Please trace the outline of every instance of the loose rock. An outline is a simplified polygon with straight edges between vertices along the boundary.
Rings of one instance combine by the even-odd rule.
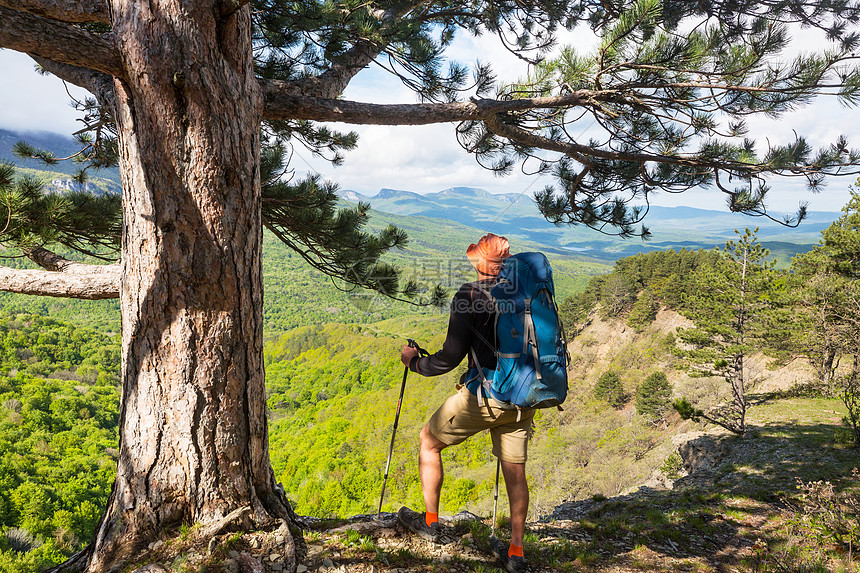
[[[264,566],[254,557],[247,553],[241,553],[238,560],[240,564],[243,573],[264,573]]]
[[[480,517],[470,512],[466,511],[461,511],[452,517],[451,520],[454,524],[455,523],[474,521],[480,521],[481,519]]]
[[[169,573],[166,568],[159,564],[150,564],[136,570],[134,573]]]

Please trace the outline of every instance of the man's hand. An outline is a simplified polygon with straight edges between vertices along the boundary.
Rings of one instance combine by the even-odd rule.
[[[406,367],[409,368],[411,362],[414,357],[419,356],[419,350],[406,344],[403,348],[401,352],[401,360]]]

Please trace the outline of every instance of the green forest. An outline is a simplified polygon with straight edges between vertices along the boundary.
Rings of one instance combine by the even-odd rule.
[[[0,344],[2,348],[0,367],[0,523],[5,533],[0,539],[0,572],[38,571],[42,566],[59,563],[88,542],[102,513],[116,472],[120,353],[118,338],[49,318],[23,314],[3,314],[0,318]]]
[[[268,335],[273,336],[304,325],[334,322],[357,323],[372,323],[388,318],[437,313],[438,309],[421,305],[420,295],[414,302],[419,304],[395,301],[373,292],[348,286],[311,267],[297,254],[270,233],[265,232],[263,245],[264,309],[264,327]],[[409,233],[409,241],[405,248],[387,253],[385,259],[401,268],[404,278],[414,278],[426,285],[438,284],[452,293],[462,282],[473,279],[463,250],[480,233],[475,229],[445,220],[422,217],[414,217],[404,220],[393,215],[373,211],[370,228],[378,230],[395,223]],[[88,301],[36,296],[24,296],[0,291],[0,308],[10,313],[38,314],[72,322],[103,332],[119,332],[119,302],[111,300]],[[591,278],[612,268],[608,263],[551,249],[556,285],[560,300],[582,289]],[[3,265],[15,268],[34,268],[35,264],[22,257],[3,258]],[[515,251],[546,250],[545,246],[526,241],[513,244]],[[68,249],[58,248],[57,253],[73,260],[82,258]]]
[[[530,477],[533,493],[530,520],[551,512],[560,502],[592,496],[613,496],[646,481],[655,470],[677,476],[680,460],[666,438],[689,421],[709,422],[741,432],[751,407],[746,395],[739,405],[733,389],[736,358],[763,352],[774,369],[800,356],[814,367],[803,394],[844,412],[842,423],[831,432],[837,441],[835,473],[852,462],[860,436],[856,350],[857,321],[848,310],[860,300],[856,285],[860,198],[855,195],[841,219],[823,233],[819,246],[778,269],[749,228],[723,248],[709,251],[655,251],[618,260],[610,272],[602,273],[600,265],[574,259],[555,263],[565,297],[560,310],[572,340],[570,393],[563,412],[539,411],[530,451]],[[388,303],[366,315],[357,314],[344,293],[319,285],[319,278],[306,269],[291,275],[301,262],[278,250],[265,261],[268,276],[278,276],[283,290],[268,290],[265,356],[271,456],[275,473],[300,515],[337,518],[376,511],[402,370],[398,352],[408,336],[433,352],[442,345],[447,318],[444,312],[418,311]],[[34,571],[62,560],[86,544],[109,494],[117,456],[119,344],[109,305],[23,303],[6,305],[0,323],[2,358],[0,370],[0,572]],[[432,412],[453,390],[461,369],[436,378],[409,377],[383,510],[422,505],[415,457],[418,431]],[[487,436],[478,436],[443,453],[447,476],[441,511],[450,515],[464,508],[483,515],[491,508],[494,464]],[[599,353],[619,324],[636,334],[609,357]],[[681,314],[695,326],[667,329],[657,318],[666,310]],[[41,315],[57,310],[69,323]],[[737,333],[738,312],[743,312],[745,331]],[[427,254],[417,245],[403,257]],[[290,314],[291,305],[300,305],[307,312]],[[745,262],[743,277],[737,274],[739,259]],[[351,321],[324,320],[350,315]],[[304,292],[304,303],[291,299]]]

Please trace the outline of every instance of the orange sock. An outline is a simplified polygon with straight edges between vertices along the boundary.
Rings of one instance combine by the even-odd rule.
[[[428,527],[433,525],[432,524],[439,522],[438,521],[438,513],[425,512],[425,523]]]
[[[508,557],[518,556],[519,557],[524,557],[523,550],[523,546],[518,546],[511,544],[508,553]]]

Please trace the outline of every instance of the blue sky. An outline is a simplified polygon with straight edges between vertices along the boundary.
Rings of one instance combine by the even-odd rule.
[[[298,177],[313,169],[342,186],[371,196],[384,187],[428,193],[454,186],[479,187],[495,193],[531,193],[553,182],[547,178],[538,178],[517,172],[502,179],[483,169],[456,142],[453,125],[387,127],[383,126],[348,126],[333,124],[333,128],[358,131],[360,137],[358,149],[347,154],[344,164],[337,168],[314,157],[304,148],[297,148],[293,162]],[[0,50],[0,66],[5,80],[0,89],[0,128],[73,133],[78,125],[63,84],[55,78],[36,75],[29,57],[7,50]],[[855,147],[860,147],[860,126],[857,109],[847,109],[832,99],[819,102],[775,121],[757,119],[750,122],[750,135],[762,141],[781,143],[794,139],[794,131],[808,136],[812,144],[825,144],[843,133]],[[800,180],[772,180],[771,209],[792,213],[800,201],[809,201],[811,209],[818,211],[838,211],[848,198],[848,186],[855,181],[852,177],[832,178],[823,191],[816,195],[807,191]],[[525,75],[526,66],[488,38],[475,39],[463,36],[456,41],[450,53],[453,58],[466,62],[490,61],[501,79],[514,80]],[[344,95],[347,99],[393,103],[415,102],[415,96],[397,80],[372,65],[359,75]],[[725,209],[724,197],[713,189],[689,191],[679,195],[656,195],[653,204],[669,206],[684,205],[713,209]],[[802,31],[795,51],[821,42],[813,33]],[[70,86],[74,96],[81,97],[84,91]]]

